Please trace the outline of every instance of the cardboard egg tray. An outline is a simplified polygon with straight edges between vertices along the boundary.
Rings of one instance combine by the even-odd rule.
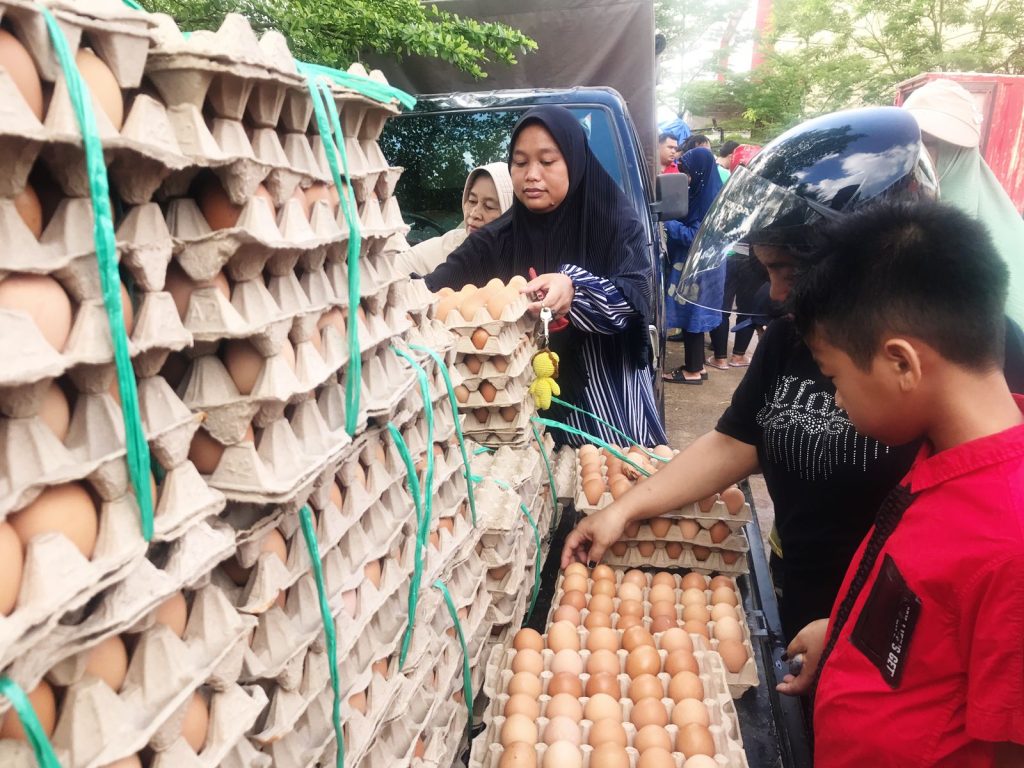
[[[507,366],[503,372],[493,362],[494,356],[484,358],[477,373],[472,373],[466,363],[467,359],[477,355],[462,354],[458,355],[456,367],[463,377],[463,381],[470,390],[475,392],[483,381],[489,381],[497,390],[503,390],[512,382],[516,381],[522,384],[526,384],[525,378],[532,378],[528,371],[532,357],[535,350],[528,340],[524,340],[507,361]]]
[[[695,551],[692,545],[681,544],[682,550],[678,558],[673,558],[667,553],[665,544],[655,543],[653,554],[644,555],[638,550],[638,545],[626,544],[625,550],[621,555],[609,549],[604,558],[604,562],[616,568],[630,568],[642,566],[693,570],[704,573],[719,573],[736,575],[750,572],[746,554],[708,548]],[[731,563],[726,561],[725,557],[735,560]]]
[[[289,734],[269,745],[268,751],[273,765],[282,768],[310,768],[315,765],[334,764],[333,751],[332,697],[326,692],[316,699],[295,723]],[[346,741],[346,759],[349,745]]]
[[[424,753],[422,757],[413,756],[411,764],[412,768],[447,768],[453,764],[459,754],[461,743],[454,738],[454,734],[461,733],[465,730],[467,715],[465,708],[452,701],[442,701],[430,722],[420,737],[424,744]]]
[[[497,337],[506,329],[511,329],[521,336],[532,332],[536,326],[536,318],[527,315],[527,308],[531,302],[526,295],[520,294],[517,298],[506,306],[499,317],[495,318],[488,311],[486,307],[480,307],[472,318],[465,318],[458,307],[451,309],[445,319],[446,326],[458,335],[467,339],[477,330],[481,328],[493,337]]]
[[[456,351],[461,354],[469,354],[481,356],[489,356],[500,355],[509,357],[518,349],[523,337],[522,331],[516,327],[503,324],[499,332],[494,335],[489,335],[486,341],[482,347],[477,347],[469,335],[456,335]]]
[[[423,279],[415,279],[405,276],[406,279],[397,282],[394,287],[395,301],[416,317],[425,318],[429,315],[432,320],[432,310],[435,304],[434,294],[429,291]],[[395,269],[395,255],[406,249],[394,247],[400,234],[388,239],[380,257],[386,261]],[[442,324],[447,332],[447,327]]]
[[[522,407],[527,397],[527,392],[523,382],[516,380],[507,381],[505,387],[497,389],[491,401],[487,401],[479,390],[482,381],[478,380],[469,384],[464,385],[470,390],[466,401],[459,403],[459,409],[464,412],[484,408],[488,409],[488,413],[494,413],[495,409],[511,406],[518,408]]]
[[[626,531],[619,542],[626,542],[631,548],[642,542],[679,543],[694,546],[700,546],[722,551],[745,553],[749,551],[749,545],[740,523],[735,530],[731,529],[727,536],[719,542],[714,542],[710,529],[720,521],[694,521],[699,527],[697,535],[692,537],[685,536],[677,520],[671,520],[668,531],[663,535],[655,535],[650,524],[659,519],[652,519],[640,524],[636,530]],[[661,523],[670,522],[662,518]]]
[[[511,407],[518,407],[518,414],[509,422],[500,413],[498,407],[477,408],[466,414],[463,428],[466,435],[482,445],[493,447],[504,445],[523,445],[532,441],[531,420],[536,413],[532,398],[525,396],[520,405]],[[481,422],[480,418],[486,412],[487,418]]]

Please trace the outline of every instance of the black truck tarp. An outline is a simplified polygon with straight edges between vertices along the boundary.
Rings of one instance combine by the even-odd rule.
[[[483,21],[501,22],[524,32],[538,43],[538,50],[520,55],[516,67],[493,63],[484,67],[489,77],[479,81],[443,61],[408,55],[400,60],[370,55],[367,61],[384,72],[391,84],[415,94],[530,88],[563,88],[577,86],[609,86],[624,96],[653,174],[656,145],[655,92],[655,33],[653,0],[435,0],[438,9]]]

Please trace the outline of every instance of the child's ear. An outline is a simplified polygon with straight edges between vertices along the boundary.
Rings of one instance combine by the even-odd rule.
[[[888,370],[895,376],[897,384],[902,392],[909,392],[913,390],[919,385],[922,375],[921,359],[915,346],[909,340],[902,338],[890,338],[883,343],[882,354]]]

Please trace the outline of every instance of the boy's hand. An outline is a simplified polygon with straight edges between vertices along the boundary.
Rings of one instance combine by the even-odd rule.
[[[622,537],[626,521],[619,504],[614,503],[592,515],[583,518],[568,535],[562,552],[561,563],[562,570],[573,562],[578,561],[585,564],[599,562],[607,549]]]
[[[820,619],[805,626],[793,639],[787,648],[786,655],[790,660],[799,654],[803,654],[803,665],[798,675],[787,674],[781,683],[776,686],[776,690],[787,695],[805,695],[809,693],[817,671],[828,633],[828,619]]]

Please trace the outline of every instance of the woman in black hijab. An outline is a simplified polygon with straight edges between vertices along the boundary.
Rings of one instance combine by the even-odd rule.
[[[510,211],[472,235],[425,279],[432,292],[446,286],[457,289],[468,283],[480,285],[495,277],[505,281],[516,275],[533,278],[524,290],[540,298],[530,309],[536,314],[543,305],[570,322],[566,328],[552,335],[551,347],[561,359],[558,381],[562,399],[601,417],[642,444],[653,446],[667,441],[653,396],[650,342],[647,331],[654,284],[650,265],[644,257],[645,237],[641,222],[628,200],[591,151],[582,126],[568,109],[551,105],[530,109],[516,124],[511,139],[510,169],[516,199]],[[595,419],[555,406],[549,411],[550,416],[617,445],[622,439]],[[556,433],[556,442],[580,445],[584,440],[568,433]]]

